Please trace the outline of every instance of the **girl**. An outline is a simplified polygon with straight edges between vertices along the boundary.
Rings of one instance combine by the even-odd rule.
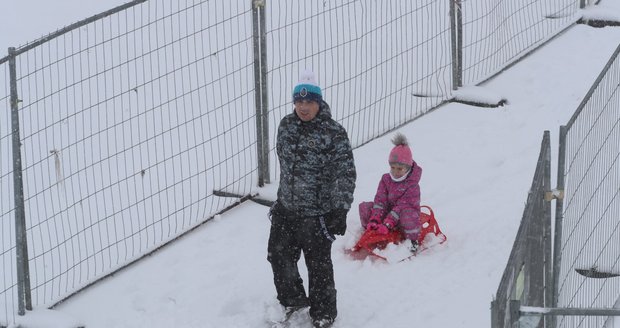
[[[366,229],[376,230],[378,233],[385,234],[394,229],[400,230],[409,241],[411,251],[415,252],[418,246],[418,236],[420,232],[420,190],[419,183],[422,172],[421,167],[413,160],[411,150],[404,135],[397,133],[392,140],[394,146],[389,155],[390,172],[383,175],[381,179],[373,202],[362,202],[359,206],[361,225]]]

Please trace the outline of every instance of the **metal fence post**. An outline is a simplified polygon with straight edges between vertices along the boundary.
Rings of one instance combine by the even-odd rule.
[[[268,108],[269,110],[268,103],[267,62],[266,26],[265,12],[266,0],[261,0],[262,4],[260,19],[260,26],[261,34],[260,32],[261,55],[261,82],[262,112],[262,129],[263,143],[262,141],[263,149],[263,164],[262,166],[264,183],[270,183],[269,156],[269,139]]]
[[[544,283],[543,306],[550,307],[553,299],[553,295],[552,262],[553,264],[552,253],[551,222],[551,200],[544,199],[543,202],[544,219],[543,230],[544,274]],[[551,156],[550,131],[546,130],[544,132],[544,138],[547,144],[546,148],[546,152],[544,160],[544,168],[543,189],[545,193],[549,192],[551,188]],[[547,325],[548,318],[544,317],[542,319]]]
[[[25,216],[25,207],[24,203],[22,169],[20,132],[19,127],[19,120],[17,86],[16,61],[16,55],[15,48],[11,47],[9,51],[10,91],[11,121],[12,130],[13,170],[14,191],[16,238],[16,258],[18,293],[18,315],[25,315],[25,309],[32,310],[29,271]]]
[[[498,308],[498,301],[500,301],[496,299],[491,302],[491,328],[501,328],[501,327],[498,321],[499,320],[498,313],[499,309]]]
[[[452,55],[452,89],[455,90],[462,86],[462,13],[461,0],[451,0],[450,11],[451,33]]]
[[[519,300],[510,300],[508,304],[508,312],[509,318],[508,322],[511,328],[512,327],[518,328],[519,326],[518,324],[520,316],[520,311],[521,301]]]
[[[257,147],[259,171],[258,185],[261,187],[266,183],[270,183],[269,170],[269,141],[267,75],[266,45],[265,10],[266,0],[252,0],[253,34],[254,61],[255,97],[257,132]]]
[[[563,212],[563,197],[558,197],[556,200],[554,236],[553,263],[552,273],[553,271],[553,283],[551,305],[553,308],[557,307],[558,301],[558,288],[561,259],[562,226]],[[558,160],[557,183],[556,189],[562,193],[565,187],[564,175],[565,169],[566,140],[567,130],[567,126],[562,125],[560,128],[559,141]],[[545,322],[549,322],[546,327],[555,327],[556,317],[552,317]]]

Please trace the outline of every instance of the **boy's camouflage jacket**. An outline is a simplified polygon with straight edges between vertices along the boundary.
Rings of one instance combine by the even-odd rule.
[[[282,118],[278,129],[277,150],[281,169],[278,193],[278,202],[288,210],[300,216],[317,216],[325,214],[335,209],[349,209],[353,199],[353,194],[355,187],[356,173],[352,149],[345,129],[332,118],[329,106],[326,102],[322,101],[317,116],[309,122],[302,122],[294,112]]]

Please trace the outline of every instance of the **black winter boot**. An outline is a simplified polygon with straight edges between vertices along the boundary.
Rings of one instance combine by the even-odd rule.
[[[328,328],[333,326],[335,320],[334,318],[326,317],[327,318],[318,319],[314,319],[312,320],[313,326],[315,328]]]

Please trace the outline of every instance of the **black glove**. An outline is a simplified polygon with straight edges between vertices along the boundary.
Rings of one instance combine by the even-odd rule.
[[[269,212],[269,216],[272,221],[274,217],[282,217],[287,216],[288,212],[288,210],[282,206],[278,200],[276,200],[272,205]]]
[[[334,209],[325,215],[327,219],[326,225],[329,232],[336,235],[344,235],[346,231],[346,222],[347,214],[349,210],[347,209]]]

